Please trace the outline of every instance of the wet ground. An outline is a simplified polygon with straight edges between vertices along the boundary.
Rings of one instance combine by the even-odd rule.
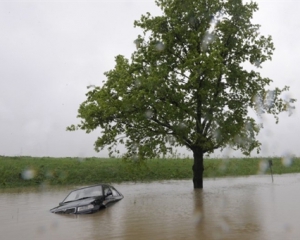
[[[256,176],[244,178],[205,179],[205,190],[193,190],[191,180],[183,181],[172,181],[148,183],[113,184],[119,191],[124,194],[125,198],[114,205],[97,213],[89,215],[58,215],[50,213],[49,209],[56,206],[66,195],[72,189],[62,188],[42,187],[38,190],[27,189],[23,190],[9,189],[0,191],[0,239],[3,240],[64,239],[87,239],[91,240],[106,239],[226,239],[234,240],[241,239],[270,239],[275,240],[300,239],[300,174],[274,176],[274,184],[269,176]]]

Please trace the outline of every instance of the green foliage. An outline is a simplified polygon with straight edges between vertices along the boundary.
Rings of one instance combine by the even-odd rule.
[[[49,185],[53,186],[76,185],[89,185],[99,183],[110,183],[125,182],[169,180],[190,179],[192,174],[191,165],[193,160],[188,158],[182,159],[178,158],[174,159],[150,159],[142,162],[126,161],[117,158],[111,159],[85,158],[87,159],[69,158],[58,158],[10,157],[0,156],[0,189],[5,188],[29,186],[39,187]],[[254,158],[249,158],[239,159],[205,159],[205,167],[204,177],[213,178],[231,176],[244,176],[262,174],[270,174],[270,170],[266,164],[266,159]],[[300,173],[300,158],[293,158],[290,164],[286,164],[283,158],[273,158],[273,165],[272,169],[274,174],[295,173]],[[26,177],[26,172],[30,169],[32,173]]]
[[[260,127],[248,113],[252,108],[259,115],[266,113],[274,115],[278,123],[278,116],[281,112],[290,110],[295,99],[285,100],[281,99],[281,93],[289,88],[267,90],[272,80],[261,76],[259,70],[264,62],[271,60],[274,49],[272,37],[259,34],[260,26],[251,22],[254,12],[258,10],[257,3],[238,0],[156,0],[157,5],[162,9],[162,16],[152,17],[150,13],[141,16],[140,20],[134,22],[134,26],[143,29],[143,34],[138,36],[134,42],[137,47],[129,60],[120,55],[115,58],[116,66],[105,74],[107,78],[101,87],[94,88],[86,94],[87,98],[80,106],[78,113],[81,123],[67,128],[69,130],[83,129],[88,133],[100,127],[101,135],[94,144],[97,151],[108,145],[111,154],[118,153],[118,146],[124,144],[128,151],[125,157],[133,157],[137,159],[152,158],[172,152],[172,147],[183,146],[193,151],[197,148],[203,154],[212,152],[216,149],[230,146],[248,155],[254,149],[260,150],[260,142],[256,139]],[[245,65],[253,66],[246,69]]]

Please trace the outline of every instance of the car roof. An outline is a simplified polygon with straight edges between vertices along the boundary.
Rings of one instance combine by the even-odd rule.
[[[112,186],[108,184],[104,184],[100,183],[102,184],[97,184],[83,187],[74,189],[72,191],[80,190],[83,189],[97,186],[101,186],[112,187]]]

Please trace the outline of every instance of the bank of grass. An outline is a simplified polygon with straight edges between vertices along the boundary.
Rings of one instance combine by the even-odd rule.
[[[56,185],[85,185],[99,183],[103,182],[108,183],[115,183],[129,181],[151,181],[177,179],[192,179],[192,169],[193,159],[183,159],[178,158],[174,159],[152,159],[141,163],[131,162],[125,162],[121,159],[113,158],[108,159],[102,158],[71,158],[29,157],[14,157],[0,156],[0,188],[31,186],[40,186],[41,184]],[[272,159],[273,163],[272,169],[274,174],[295,173],[300,172],[300,158],[289,159],[273,158],[264,159],[260,158],[234,158],[232,159],[205,159],[205,165],[204,178],[211,178],[233,176],[243,176],[261,174],[270,174],[270,170],[268,167],[268,159]]]

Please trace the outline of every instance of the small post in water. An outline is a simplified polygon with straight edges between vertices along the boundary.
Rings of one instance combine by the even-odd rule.
[[[268,160],[269,167],[271,172],[272,182],[274,182],[273,177],[272,168],[272,164],[273,166],[272,160]]]

